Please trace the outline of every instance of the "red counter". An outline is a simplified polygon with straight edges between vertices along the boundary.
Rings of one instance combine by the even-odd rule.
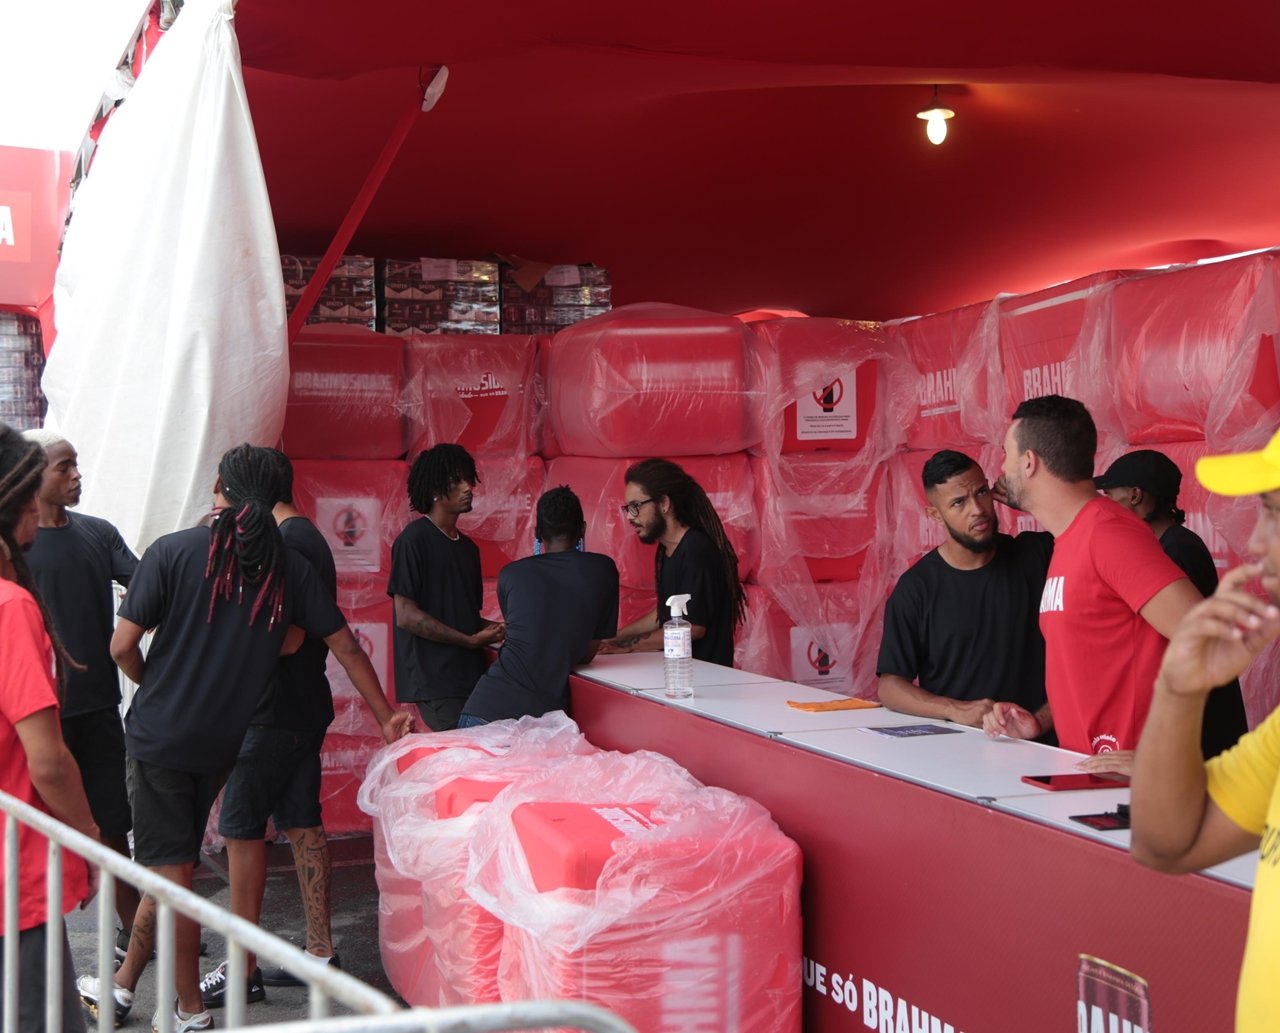
[[[877,1030],[881,1033],[1012,1033],[1094,1032],[1096,1019],[1089,1011],[1077,1018],[1079,956],[1091,954],[1146,980],[1152,1027],[1160,1033],[1230,1031],[1249,904],[1248,890],[1205,876],[1170,877],[1139,867],[1123,850],[669,706],[576,676],[571,679],[573,717],[595,746],[620,750],[653,749],[669,755],[705,783],[725,787],[760,801],[804,853],[805,1031]],[[1112,1033],[1103,1015],[1101,1033]]]

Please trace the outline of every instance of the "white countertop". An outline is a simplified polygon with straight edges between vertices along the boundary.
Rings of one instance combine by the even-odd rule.
[[[1027,741],[988,737],[979,730],[879,708],[811,713],[787,706],[788,701],[811,702],[836,701],[845,697],[828,691],[694,660],[694,696],[673,701],[664,695],[663,657],[657,652],[601,656],[575,671],[578,675],[722,723],[911,782],[1125,850],[1129,847],[1129,831],[1100,831],[1071,820],[1071,816],[1115,811],[1117,804],[1130,800],[1128,788],[1052,792],[1022,783],[1021,776],[1074,773],[1081,755]],[[1257,851],[1206,870],[1204,874],[1249,889],[1254,885]],[[946,728],[949,733],[900,738],[877,735],[872,729],[912,725]]]

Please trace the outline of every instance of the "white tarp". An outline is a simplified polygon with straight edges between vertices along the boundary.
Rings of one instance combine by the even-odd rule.
[[[241,441],[274,445],[281,431],[288,380],[284,295],[273,222],[241,73],[231,0],[191,0],[154,52],[127,101],[114,113],[103,134],[89,175],[78,192],[55,285],[58,336],[43,379],[51,424],[77,447],[84,476],[83,510],[113,520],[131,546],[141,549],[161,534],[192,525],[208,510],[219,455]]]

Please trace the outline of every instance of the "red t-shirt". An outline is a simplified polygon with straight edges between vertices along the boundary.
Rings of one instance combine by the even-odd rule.
[[[49,707],[57,708],[51,644],[36,603],[29,592],[12,582],[0,578],[0,790],[47,812],[30,778],[26,755],[14,726],[21,721]],[[19,828],[20,931],[39,925],[46,921],[45,880],[48,847],[46,838],[20,823]],[[87,869],[82,859],[63,851],[63,913],[74,908],[87,894]],[[0,863],[0,922],[4,914],[3,895],[4,873]]]
[[[1161,589],[1186,575],[1166,556],[1150,528],[1136,516],[1113,501],[1101,497],[1089,501],[1055,542],[1040,605],[1040,625],[1046,644],[1046,691],[1061,747],[1088,755],[1135,748],[1149,709],[1154,683],[1167,641],[1138,613]]]

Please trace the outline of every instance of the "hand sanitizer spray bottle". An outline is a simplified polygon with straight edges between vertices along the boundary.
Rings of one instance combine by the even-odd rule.
[[[666,601],[673,617],[663,624],[665,689],[665,694],[668,698],[679,699],[692,697],[692,625],[684,618],[691,596],[687,594],[670,596]]]

